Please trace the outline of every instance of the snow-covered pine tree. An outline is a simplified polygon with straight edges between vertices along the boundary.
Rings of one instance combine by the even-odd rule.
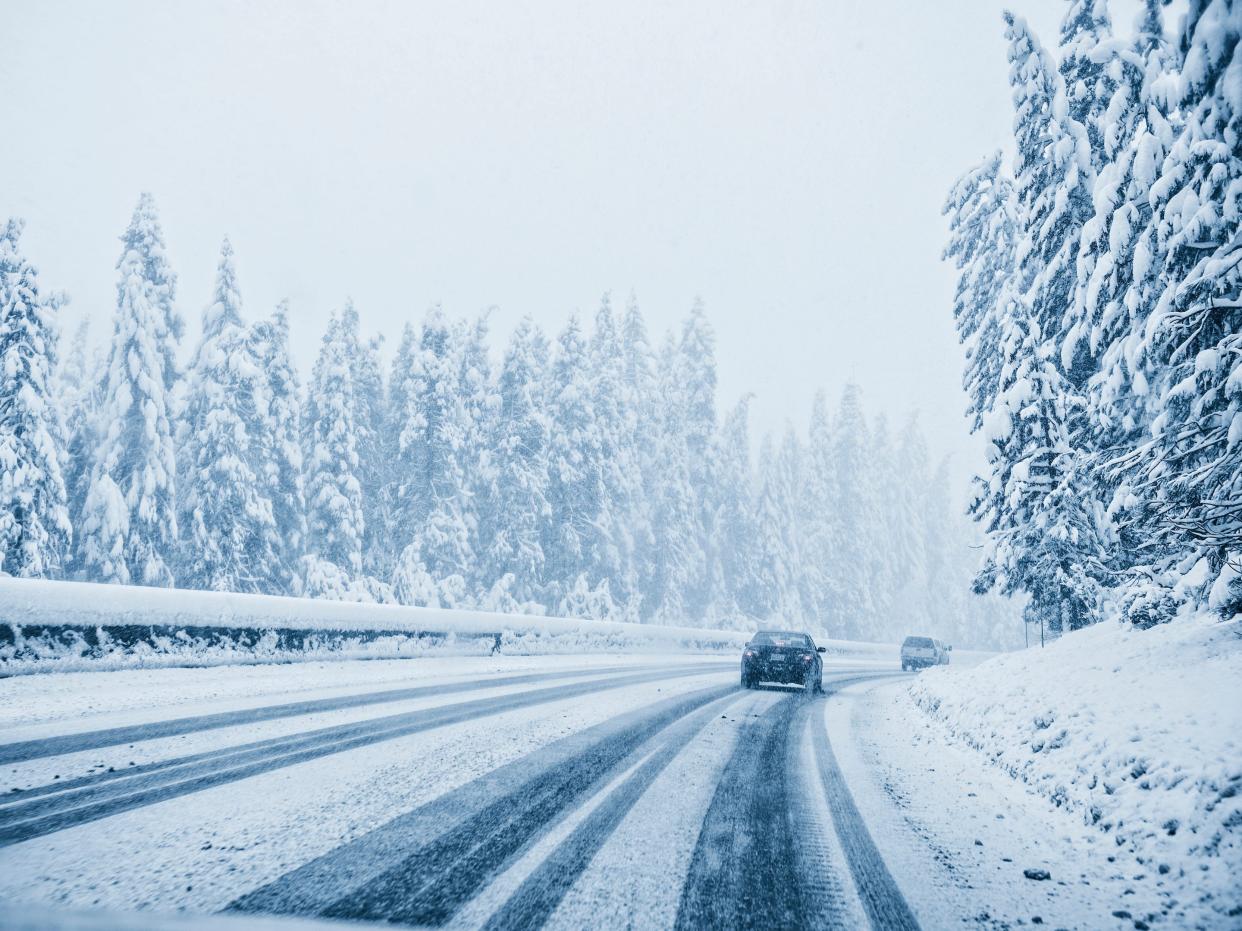
[[[623,385],[626,444],[635,451],[636,492],[625,520],[632,543],[633,572],[641,620],[650,620],[659,602],[655,576],[656,554],[655,520],[657,492],[663,467],[660,457],[660,405],[657,391],[656,368],[645,323],[635,295],[630,294],[621,328],[621,349],[623,361]]]
[[[602,487],[600,513],[596,521],[591,560],[603,579],[607,580],[611,597],[621,604],[633,602],[636,585],[633,564],[634,545],[627,519],[633,509],[633,498],[642,491],[637,485],[639,470],[625,411],[625,362],[616,321],[612,312],[609,295],[605,294],[595,318],[595,324],[588,348],[588,355],[595,429],[598,436]]]
[[[969,597],[971,583],[978,561],[967,547],[977,534],[977,530],[962,528],[959,516],[962,508],[954,506],[950,483],[950,461],[947,456],[940,459],[928,482],[927,493],[922,504],[923,549],[925,570],[923,598],[934,629],[950,630],[959,616],[959,606]],[[961,569],[968,564],[967,571]]]
[[[917,414],[911,414],[902,429],[895,454],[894,482],[886,492],[889,502],[893,585],[893,604],[895,608],[879,619],[880,629],[888,640],[901,638],[901,627],[917,622],[922,629],[932,629],[935,584],[929,584],[929,556],[926,547],[930,533],[927,524],[929,509],[933,494],[928,473],[928,453],[925,439],[920,428]]]
[[[867,531],[878,520],[868,477],[869,464],[867,454],[872,442],[862,410],[862,393],[854,382],[847,382],[832,427],[832,478],[836,485],[837,525],[840,536],[835,566],[837,600],[835,610],[830,614],[833,636],[857,639],[862,637],[864,626],[876,613],[869,572],[874,558],[869,550],[873,537]]]
[[[10,218],[0,232],[0,572],[23,577],[59,577],[72,533],[61,466],[64,455],[64,436],[52,381],[57,359],[57,332],[52,316],[56,306],[39,289],[37,269],[20,252],[21,221]]]
[[[711,579],[709,568],[714,558],[715,530],[712,522],[717,506],[714,496],[718,487],[712,448],[717,429],[716,400],[717,373],[714,352],[715,336],[707,319],[702,301],[696,299],[682,329],[678,352],[681,375],[679,398],[681,402],[679,417],[686,447],[689,481],[694,497],[693,523],[691,528],[695,557],[689,588],[685,593],[685,608],[691,618],[701,618],[711,598]]]
[[[175,480],[176,462],[172,423],[172,389],[178,377],[174,348],[182,326],[173,306],[176,277],[168,266],[162,233],[152,197],[144,193],[122,238],[123,250],[117,265],[119,276],[117,310],[96,423],[98,442],[81,524],[79,563],[92,581],[172,586],[177,536]]]
[[[353,417],[359,463],[356,474],[361,490],[364,529],[362,547],[364,573],[384,579],[391,573],[392,559],[384,540],[387,521],[383,490],[387,483],[388,461],[384,458],[383,439],[386,411],[385,388],[379,357],[383,337],[362,338],[360,317],[352,301],[348,299],[342,312],[341,334],[351,366],[355,408]]]
[[[1059,70],[1066,92],[1068,117],[1084,128],[1091,150],[1092,164],[1097,171],[1108,157],[1105,145],[1105,136],[1109,130],[1109,116],[1106,112],[1116,84],[1116,73],[1108,67],[1108,56],[1100,51],[1112,38],[1112,27],[1106,0],[1069,0],[1069,6],[1062,21],[1060,33],[1061,59]]]
[[[1061,342],[1060,364],[1069,382],[1078,387],[1091,373],[1080,326],[1070,307],[1076,290],[1076,259],[1081,228],[1092,214],[1091,192],[1094,182],[1090,145],[1082,125],[1069,115],[1063,85],[1050,57],[1021,18],[1006,13],[1010,81],[1015,113],[1015,179],[1022,233],[1016,253],[1017,275],[1015,292],[1023,298],[1046,341]]]
[[[942,210],[950,219],[950,238],[942,257],[953,260],[958,272],[954,301],[954,319],[967,356],[962,383],[969,399],[968,413],[972,421],[971,431],[978,431],[994,400],[999,376],[1003,305],[1002,294],[1014,284],[1016,243],[1019,233],[1013,184],[1003,171],[1000,151],[966,172],[955,184]]]
[[[545,367],[549,349],[547,339],[529,317],[523,318],[511,336],[500,371],[498,389],[500,408],[491,428],[492,467],[480,517],[480,538],[484,546],[481,558],[493,587],[506,577],[512,580],[505,589],[518,604],[528,604],[541,599],[545,557],[541,546],[551,514],[547,498],[547,455],[551,424],[544,411]]]
[[[546,573],[554,604],[572,588],[580,575],[586,574],[592,588],[602,579],[594,548],[596,527],[602,508],[604,489],[601,448],[593,405],[587,346],[576,315],[571,317],[559,336],[549,373],[548,416],[554,427],[549,436],[548,461],[548,501],[552,514],[543,545],[546,561]]]
[[[704,619],[707,624],[734,627],[746,626],[747,621],[761,616],[762,599],[757,571],[759,562],[755,521],[754,478],[752,471],[749,426],[749,406],[753,396],[745,395],[726,417],[719,432],[714,451],[718,486],[713,499],[717,502],[713,522],[716,535],[711,580],[711,603]]]
[[[396,395],[405,402],[405,411],[395,411],[400,427],[396,465],[398,476],[393,516],[397,543],[401,548],[393,581],[399,599],[421,604],[437,604],[465,599],[466,572],[470,570],[472,517],[465,499],[468,488],[461,454],[471,426],[460,392],[462,383],[463,330],[450,328],[438,306],[430,308],[423,323],[417,350],[410,355],[410,370],[402,376],[394,371],[394,382],[401,381]]]
[[[662,623],[681,624],[688,620],[688,602],[695,585],[703,578],[706,561],[699,529],[702,525],[698,515],[699,497],[692,483],[689,448],[686,437],[684,389],[687,377],[682,365],[684,358],[671,331],[666,337],[657,360],[655,421],[659,430],[655,445],[658,469],[653,473],[649,493],[652,498],[652,536],[654,541],[648,594],[653,618]]]
[[[1075,452],[1072,438],[1078,433],[1083,413],[1081,399],[1071,390],[1055,361],[1055,345],[1041,336],[1039,324],[1020,301],[1011,306],[1004,346],[1005,360],[999,394],[985,428],[990,478],[977,478],[972,513],[988,532],[988,548],[974,588],[979,594],[995,589],[1006,595],[1024,591],[1031,596],[1026,613],[1053,631],[1073,630],[1094,622],[1099,602],[1095,563],[1101,550],[1098,525],[1102,516],[1082,486],[1082,474],[1074,468]]]
[[[437,305],[427,311],[415,344],[397,354],[392,375],[393,399],[391,410],[392,429],[398,437],[394,463],[396,475],[392,516],[396,549],[401,551],[412,542],[431,508],[433,486],[444,481],[440,478],[448,449],[442,437],[442,424],[449,416],[456,384],[456,360],[452,357],[449,325]],[[403,371],[397,367],[407,364],[409,368]]]
[[[798,499],[801,487],[802,449],[793,427],[788,425],[780,448],[775,448],[769,435],[761,443],[759,488],[756,517],[758,558],[757,573],[763,616],[772,626],[802,627],[807,621],[806,607],[802,605],[799,578],[803,563],[799,530]],[[816,618],[816,627],[822,625],[824,619]]]
[[[1150,421],[1148,387],[1135,355],[1145,322],[1155,302],[1161,267],[1152,219],[1151,192],[1173,135],[1158,85],[1167,81],[1167,51],[1164,43],[1159,0],[1148,0],[1136,37],[1130,45],[1121,47],[1109,62],[1117,74],[1116,87],[1106,112],[1108,129],[1103,142],[1106,161],[1099,171],[1094,192],[1094,213],[1083,229],[1078,257],[1077,290],[1074,305],[1092,357],[1098,360],[1089,388],[1093,420],[1105,446],[1130,445]]]
[[[869,568],[875,560],[869,549],[871,540],[868,528],[874,525],[877,519],[870,490],[868,451],[870,444],[869,433],[862,409],[860,389],[851,381],[845,386],[833,427],[832,473],[835,486],[835,521],[834,536],[837,541],[837,554],[833,566],[835,602],[827,620],[828,631],[834,636],[857,639],[862,637],[864,626],[876,615]]]
[[[1094,364],[1085,388],[1088,417],[1083,423],[1092,441],[1080,444],[1082,453],[1076,467],[1087,473],[1091,497],[1108,505],[1110,525],[1101,528],[1110,551],[1098,555],[1113,571],[1123,570],[1147,541],[1131,535],[1133,523],[1126,513],[1134,498],[1124,484],[1118,484],[1111,460],[1145,438],[1151,418],[1149,393],[1133,352],[1153,303],[1159,263],[1151,261],[1157,248],[1151,223],[1150,192],[1172,135],[1162,95],[1154,90],[1165,78],[1165,48],[1158,0],[1149,0],[1132,42],[1098,47],[1096,53],[1109,69],[1112,94],[1103,113],[1103,161],[1098,170],[1093,195],[1094,213],[1081,230],[1070,332],[1075,340],[1086,340],[1084,353]]]
[[[380,438],[386,468],[383,487],[384,511],[383,544],[387,558],[395,566],[397,558],[412,537],[408,514],[399,514],[403,490],[402,463],[409,461],[402,459],[401,433],[411,402],[412,382],[415,356],[419,351],[419,331],[408,321],[404,326],[389,372],[383,433]]]
[[[64,423],[65,437],[65,459],[63,470],[70,526],[80,528],[97,444],[95,414],[100,402],[102,360],[88,353],[89,321],[84,319],[76,329],[68,351],[62,359],[57,380],[58,403]],[[72,547],[66,554],[67,568],[74,569],[77,547]]]
[[[277,534],[273,553],[274,559],[264,590],[274,594],[297,594],[300,590],[300,561],[306,545],[306,518],[302,469],[301,426],[302,401],[299,379],[289,351],[288,303],[282,300],[270,319],[258,321],[251,328],[249,339],[252,354],[265,378],[265,406],[256,411],[258,418],[253,447],[257,455],[256,473],[263,483],[271,508]]]
[[[324,336],[307,395],[303,439],[307,519],[306,595],[332,595],[341,584],[339,576],[351,581],[361,575],[363,527],[361,489],[356,473],[358,466],[355,389],[352,376],[352,361],[347,354],[349,342],[340,313],[334,313]],[[336,570],[335,574],[320,564]]]
[[[486,317],[482,318],[472,327],[460,321],[451,327],[441,382],[444,400],[435,430],[423,436],[431,480],[427,488],[428,510],[416,532],[414,546],[421,562],[439,586],[439,602],[448,607],[472,605],[482,583],[476,557],[479,548],[476,494],[482,490],[480,479],[485,463],[481,431],[485,430],[490,377],[486,355]]]
[[[492,589],[499,579],[487,576],[483,558],[487,543],[480,533],[480,507],[492,482],[495,468],[492,440],[500,403],[489,351],[489,322],[491,310],[479,314],[470,325],[463,322],[458,357],[458,415],[461,425],[461,439],[455,451],[464,483],[453,506],[463,514],[468,528],[467,552],[462,556],[468,588],[477,596]]]
[[[1151,192],[1156,240],[1161,248],[1163,286],[1137,351],[1157,398],[1150,441],[1126,458],[1144,503],[1143,529],[1168,548],[1166,584],[1177,584],[1184,598],[1230,615],[1242,607],[1242,374],[1242,5],[1234,0],[1192,0],[1183,25],[1178,105],[1185,119]],[[1144,610],[1131,613],[1141,623],[1162,619]]]
[[[253,592],[268,591],[279,573],[277,565],[280,542],[258,444],[260,432],[266,428],[267,386],[260,358],[243,322],[232,247],[226,238],[221,249],[213,301],[204,309],[201,339],[188,374],[185,402],[178,432],[180,515],[182,550],[178,580],[183,587],[220,591]]]
[[[833,440],[826,396],[821,389],[813,397],[803,471],[803,486],[800,492],[802,520],[801,524],[803,564],[800,568],[802,602],[814,618],[823,619],[830,617],[834,611],[836,578],[835,565],[838,557],[837,520],[833,460]]]
[[[861,491],[873,517],[861,527],[866,537],[862,540],[867,557],[866,565],[873,609],[870,616],[864,618],[863,638],[871,640],[883,639],[882,628],[892,617],[898,588],[910,566],[903,560],[908,553],[897,544],[901,536],[902,505],[899,484],[906,479],[897,475],[894,449],[889,434],[887,416],[881,412],[875,418],[869,432],[869,443],[865,452],[867,464]]]

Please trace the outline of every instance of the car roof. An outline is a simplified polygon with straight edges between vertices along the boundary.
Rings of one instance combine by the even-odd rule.
[[[752,636],[760,634],[783,636],[805,636],[810,638],[810,635],[804,631],[800,631],[776,629],[761,629],[754,632]]]

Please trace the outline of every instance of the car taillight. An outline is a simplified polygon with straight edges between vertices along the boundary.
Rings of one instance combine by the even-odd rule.
[[[753,657],[756,653],[752,650],[747,650],[744,652],[744,656],[749,657]]]
[[[804,662],[810,662],[814,658],[812,654],[803,654],[802,658]]]

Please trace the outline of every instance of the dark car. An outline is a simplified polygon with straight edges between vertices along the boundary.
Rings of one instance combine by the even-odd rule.
[[[801,632],[779,631],[757,631],[744,649],[741,664],[741,686],[751,688],[762,682],[799,684],[809,691],[821,692],[823,667],[819,654],[825,652],[825,648],[816,646],[810,636]]]
[[[946,645],[933,638],[914,636],[908,636],[901,646],[901,661],[903,670],[916,670],[935,665],[949,664],[949,656],[952,646]]]

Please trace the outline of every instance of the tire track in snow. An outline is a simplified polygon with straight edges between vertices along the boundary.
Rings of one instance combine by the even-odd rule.
[[[614,666],[517,675],[455,683],[414,687],[295,702],[111,728],[90,732],[0,744],[0,764],[19,763],[41,758],[215,729],[330,711],[492,688],[526,684],[563,678],[628,672],[633,666]],[[721,663],[720,669],[733,665]]]
[[[826,727],[821,719],[812,728],[812,738],[819,772],[839,838],[864,909],[873,928],[897,931],[918,931],[919,925],[882,858],[854,802],[837,763],[828,738]]]
[[[303,762],[423,731],[485,716],[615,688],[665,679],[717,673],[713,667],[697,666],[679,670],[663,670],[612,677],[424,709],[262,741],[146,766],[142,772],[131,770],[97,776],[90,785],[51,792],[27,799],[0,798],[0,847],[5,846],[140,807]]]
[[[707,813],[682,891],[676,927],[685,931],[702,927],[789,929],[849,927],[851,918],[829,849],[805,807],[812,803],[797,780],[804,728],[811,727],[816,763],[850,873],[854,878],[868,918],[876,928],[910,931],[918,926],[867,833],[831,757],[825,729],[816,723],[815,713],[823,708],[823,700],[793,693],[743,730],[732,758],[726,766]],[[848,675],[824,683],[826,695],[859,679],[879,677]],[[853,817],[838,810],[847,802]]]
[[[504,870],[521,852],[555,825],[562,816],[591,797],[608,780],[652,751],[646,742],[706,704],[737,691],[733,685],[667,701],[655,715],[650,712],[614,730],[610,735],[587,746],[583,751],[491,803],[452,829],[416,850],[402,862],[322,911],[320,917],[437,926],[446,923],[454,913]],[[679,732],[684,744],[696,733],[696,729]]]
[[[730,685],[677,696],[625,713],[562,738],[484,774],[458,788],[410,811],[238,898],[226,910],[312,917],[345,899],[427,845],[461,825],[501,799],[520,797],[521,789],[647,720],[666,716],[670,709],[711,702],[734,693],[736,688]]]
[[[537,929],[543,926],[594,856],[611,837],[625,816],[683,748],[726,706],[737,702],[738,696],[732,694],[699,710],[671,727],[659,748],[603,800],[522,883],[515,893],[492,915],[484,926],[487,931],[504,931],[508,929]]]
[[[804,928],[804,911],[794,862],[785,767],[786,745],[796,709],[806,698],[791,693],[742,729],[735,752],[725,767],[702,826],[682,891],[675,927],[681,931],[707,927],[773,929]]]

